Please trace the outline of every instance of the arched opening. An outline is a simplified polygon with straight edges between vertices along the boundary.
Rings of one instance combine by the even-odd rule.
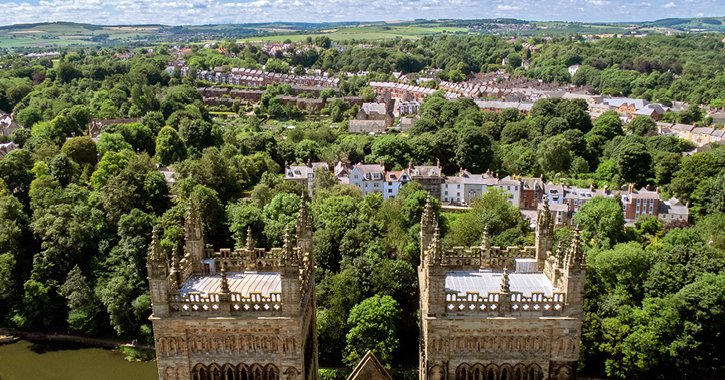
[[[514,374],[514,380],[524,380],[523,377],[523,373],[521,369],[522,368],[516,368]]]
[[[258,368],[254,370],[254,380],[264,380],[263,377],[262,371]]]
[[[199,373],[199,380],[210,380],[209,377],[208,371],[204,368],[200,368]]]
[[[276,372],[275,368],[269,368],[268,371],[268,380],[279,380],[277,374],[277,370]]]
[[[487,380],[496,380],[496,376],[495,372],[493,368],[490,368],[488,371],[488,373]]]
[[[510,375],[509,370],[508,368],[503,368],[501,372],[501,376],[500,379],[503,380],[510,380],[509,375]]]
[[[531,367],[529,371],[528,380],[538,380],[537,376],[537,372],[536,372],[535,368]]]
[[[480,369],[478,368],[476,368],[474,372],[474,380],[481,380],[480,373]]]
[[[240,380],[248,380],[247,370],[244,368],[242,368],[240,372]]]
[[[234,374],[234,373],[231,368],[226,369],[225,380],[236,380]]]

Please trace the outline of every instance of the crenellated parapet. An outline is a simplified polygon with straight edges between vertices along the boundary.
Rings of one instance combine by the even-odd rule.
[[[521,248],[515,246],[503,248],[498,246],[488,247],[481,247],[455,247],[443,253],[442,265],[449,268],[449,270],[480,269],[485,269],[502,270],[505,266],[514,267],[516,259],[536,259],[536,247],[525,247]]]

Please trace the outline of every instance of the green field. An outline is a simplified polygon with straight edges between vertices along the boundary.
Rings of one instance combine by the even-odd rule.
[[[356,39],[378,40],[396,38],[416,39],[428,35],[448,33],[452,34],[457,32],[464,33],[468,32],[469,28],[443,27],[398,26],[362,26],[358,27],[340,28],[323,30],[321,33],[307,34],[292,34],[266,37],[246,38],[239,41],[258,41],[281,42],[288,39],[294,42],[304,40],[309,36],[314,38],[320,36],[326,36],[334,41],[338,41]]]
[[[555,34],[564,34],[575,33],[588,35],[591,34],[624,34],[636,28],[636,25],[618,24],[603,24],[581,23],[546,22],[531,22],[538,34],[544,34],[548,33]]]
[[[99,36],[108,35],[107,40],[111,42],[118,42],[131,39],[141,39],[163,28],[162,26],[148,26],[108,27],[85,24],[67,23],[47,23],[43,24],[21,25],[13,25],[0,27],[0,48],[16,48],[49,47],[56,46],[60,47],[77,44],[96,44],[100,41],[91,41],[93,37],[99,38]]]
[[[416,39],[430,35],[453,34],[477,34],[481,25],[488,25],[492,20],[473,20],[463,21],[449,20],[445,22],[433,21],[371,22],[365,23],[350,22],[305,24],[299,23],[218,24],[190,26],[141,25],[123,26],[109,26],[64,22],[0,26],[0,49],[65,47],[71,45],[120,44],[139,42],[152,44],[163,43],[178,43],[178,41],[213,42],[235,37],[239,41],[260,41],[281,42],[288,39],[294,42],[303,41],[308,37],[328,36],[332,41],[357,40],[378,40],[399,38]],[[725,18],[721,17],[688,19],[667,19],[638,23],[531,22],[532,30],[508,30],[500,34],[512,36],[527,36],[547,34],[565,34],[576,33],[586,35],[609,34],[625,34],[635,30],[639,33],[648,33],[725,31]],[[520,25],[527,22],[516,20],[493,20],[499,22],[509,22]]]

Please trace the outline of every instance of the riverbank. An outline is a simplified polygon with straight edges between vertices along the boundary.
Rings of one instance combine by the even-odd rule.
[[[121,346],[142,350],[156,350],[151,346],[133,344],[127,341],[121,340],[102,339],[77,335],[39,332],[33,332],[4,328],[0,328],[0,335],[6,335],[30,341],[56,341],[80,343],[95,347],[99,347],[115,349]]]
[[[56,340],[41,340],[29,341],[24,339],[12,344],[0,345],[0,379],[5,380],[150,380],[158,380],[158,370],[155,361],[131,361],[126,358],[127,355],[119,350],[102,347],[92,347],[85,343],[78,343]]]

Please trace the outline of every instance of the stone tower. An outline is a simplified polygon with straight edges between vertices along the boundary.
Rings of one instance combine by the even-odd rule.
[[[553,234],[553,218],[546,206],[537,216],[536,247],[490,247],[486,228],[480,247],[454,247],[446,252],[441,249],[439,231],[435,228],[430,243],[424,250],[418,270],[421,302],[420,343],[420,380],[540,380],[549,379],[564,380],[575,379],[581,332],[581,302],[583,297],[586,266],[577,233],[565,257],[550,253]],[[421,247],[425,247],[425,234],[421,233]]]
[[[312,252],[312,221],[302,197],[297,227],[297,244],[293,243],[290,227],[286,227],[283,247],[269,250],[255,247],[249,230],[246,248],[213,250],[204,248],[202,225],[190,200],[185,226],[185,253],[180,259],[175,249],[168,260],[160,252],[158,233],[154,231],[147,265],[153,312],[150,318],[153,324],[156,347],[159,379],[168,380],[316,380],[318,367],[314,281],[315,270]]]

